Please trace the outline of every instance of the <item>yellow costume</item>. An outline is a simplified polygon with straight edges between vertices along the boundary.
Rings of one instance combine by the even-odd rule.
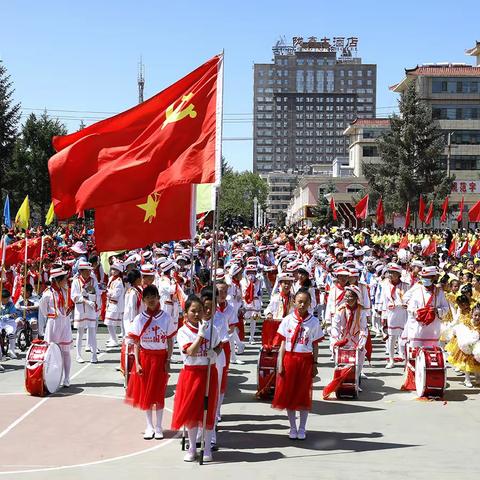
[[[449,354],[448,361],[451,365],[461,371],[469,373],[480,374],[480,364],[474,359],[473,355],[464,353],[459,347],[456,335],[446,346],[445,349]],[[480,327],[473,327],[471,320],[471,314],[460,314],[459,323],[462,323],[472,330],[477,330],[480,334]]]

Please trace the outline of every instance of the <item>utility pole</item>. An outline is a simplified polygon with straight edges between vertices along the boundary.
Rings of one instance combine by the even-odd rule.
[[[138,65],[138,74],[137,78],[138,90],[138,102],[139,104],[143,102],[144,100],[144,94],[145,74],[145,70],[144,65],[142,61],[142,57],[140,55],[140,61]]]
[[[452,132],[448,132],[447,151],[447,177],[450,177],[450,173],[451,151],[451,140]]]

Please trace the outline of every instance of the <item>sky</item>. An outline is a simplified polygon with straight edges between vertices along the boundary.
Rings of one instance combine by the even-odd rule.
[[[358,52],[364,63],[377,63],[377,116],[388,116],[397,106],[397,95],[387,89],[403,78],[404,70],[425,62],[474,62],[474,58],[465,56],[464,51],[480,39],[478,15],[471,1],[459,0],[452,2],[422,0],[395,2],[381,0],[307,1],[262,0],[224,1],[84,0],[80,2],[45,0],[0,0],[0,55],[14,83],[16,100],[22,104],[22,121],[32,112],[39,113],[45,110],[65,123],[70,132],[77,130],[82,119],[87,125],[133,106],[138,102],[137,79],[138,63],[141,55],[145,66],[145,98],[152,96],[216,54],[225,51],[224,122],[223,153],[229,163],[238,171],[252,170],[253,64],[271,62],[271,48],[282,35],[289,41],[294,36],[339,37],[359,37]]]

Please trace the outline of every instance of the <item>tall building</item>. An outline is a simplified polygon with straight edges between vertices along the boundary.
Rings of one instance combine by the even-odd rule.
[[[376,104],[376,64],[363,64],[357,54],[358,38],[336,37],[332,39],[311,37],[305,40],[301,37],[294,37],[291,46],[282,40],[273,47],[273,63],[254,64],[254,86],[253,163],[254,171],[261,174],[277,171],[291,171],[298,174],[309,174],[313,164],[332,164],[335,157],[348,157],[348,139],[342,134],[353,118],[370,118],[375,116]]]
[[[429,63],[405,70],[405,76],[401,82],[390,88],[395,92],[402,93],[413,83],[420,98],[429,104],[432,110],[432,116],[438,123],[439,128],[444,131],[446,144],[444,154],[441,160],[444,162],[446,173],[455,175],[454,188],[453,194],[465,195],[465,203],[472,203],[477,200],[480,189],[479,175],[480,171],[480,67],[478,60],[480,56],[480,46],[478,42],[475,47],[466,51],[467,55],[477,56],[477,65],[473,66],[465,63]]]

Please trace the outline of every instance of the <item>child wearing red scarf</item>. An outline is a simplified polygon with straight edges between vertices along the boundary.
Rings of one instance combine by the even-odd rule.
[[[278,331],[281,341],[278,359],[276,387],[272,407],[279,409],[286,409],[290,425],[289,438],[302,440],[306,439],[306,423],[312,403],[313,378],[317,375],[318,342],[322,339],[324,335],[318,319],[308,313],[311,302],[311,297],[308,289],[299,289],[295,296],[295,311],[284,318],[280,324]],[[296,414],[299,410],[300,422],[297,430]]]
[[[126,395],[126,402],[145,411],[147,424],[143,439],[149,440],[154,438],[158,440],[163,439],[162,421],[166,386],[169,378],[170,360],[173,347],[173,337],[176,332],[174,322],[171,316],[160,309],[160,298],[158,290],[153,284],[143,289],[142,298],[147,309],[136,316],[132,324],[128,335],[134,342],[135,369],[129,379]],[[153,426],[153,410],[156,410],[156,427]]]

